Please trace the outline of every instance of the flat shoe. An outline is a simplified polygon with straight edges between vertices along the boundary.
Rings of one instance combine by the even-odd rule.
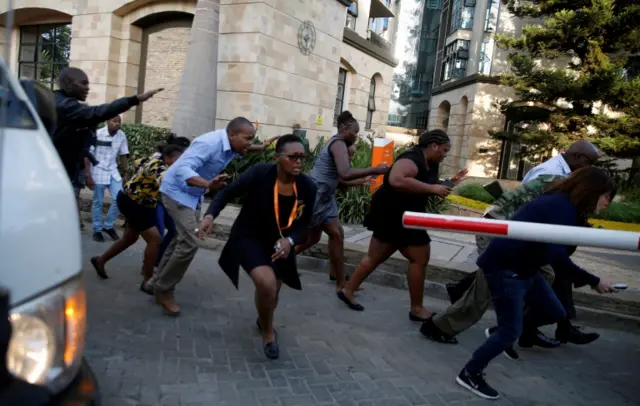
[[[352,303],[346,296],[343,291],[339,291],[336,293],[338,298],[344,303],[352,310],[357,311],[363,311],[364,307],[361,305],[357,303]]]
[[[91,257],[90,261],[96,272],[98,276],[102,279],[107,279],[109,278],[103,267],[99,267],[97,263],[97,257]]]

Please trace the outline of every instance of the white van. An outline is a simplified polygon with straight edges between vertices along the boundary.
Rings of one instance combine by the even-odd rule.
[[[0,405],[99,405],[99,392],[96,380],[83,355],[87,315],[85,290],[82,273],[80,232],[78,214],[72,186],[47,132],[55,122],[55,101],[49,89],[27,82],[24,88],[12,75],[0,56]]]

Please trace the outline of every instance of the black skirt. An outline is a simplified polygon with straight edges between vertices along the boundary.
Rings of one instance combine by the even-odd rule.
[[[380,205],[372,204],[370,209],[365,217],[363,225],[369,230],[373,232],[373,237],[382,242],[390,245],[397,249],[400,249],[413,246],[421,246],[428,245],[431,241],[427,231],[423,230],[407,229],[402,224],[403,211],[393,211],[383,210]]]
[[[122,191],[119,191],[117,198],[118,209],[126,219],[126,224],[132,227],[136,232],[141,233],[155,226],[156,226],[156,220],[155,209],[140,205],[129,197],[129,196]]]
[[[262,266],[267,266],[273,269],[276,279],[282,282],[293,289],[301,290],[301,284],[297,270],[295,252],[293,247],[288,258],[272,261],[271,257],[275,251],[273,243],[262,240],[256,237],[236,236],[231,236],[222,252],[219,260],[219,264],[223,270],[232,281],[237,288],[238,286],[239,267],[241,267],[250,275],[255,268]]]

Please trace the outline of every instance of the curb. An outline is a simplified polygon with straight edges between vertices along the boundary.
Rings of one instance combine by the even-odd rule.
[[[617,293],[616,295],[600,295],[574,289],[574,299],[580,321],[588,321],[599,325],[616,326],[624,330],[640,330],[640,293],[631,291]],[[427,279],[425,283],[425,294],[431,297],[449,301],[444,284],[460,280],[477,269],[473,264],[459,263],[453,264],[449,262],[431,260],[427,268]],[[392,257],[379,267],[368,277],[367,282],[399,289],[407,290],[406,271],[408,265],[405,259]],[[329,266],[328,259],[328,248],[325,242],[321,241],[298,258],[300,268],[310,271],[328,273]],[[217,251],[221,250],[229,234],[231,226],[226,224],[215,224],[212,235],[200,244],[201,248]],[[345,271],[351,274],[355,269],[355,265],[359,263],[366,251],[366,247],[345,241],[344,255],[345,259]],[[81,195],[82,211],[90,217],[91,207],[91,199],[86,195]],[[120,218],[116,223],[121,227],[123,222]],[[105,199],[105,208],[109,200]]]

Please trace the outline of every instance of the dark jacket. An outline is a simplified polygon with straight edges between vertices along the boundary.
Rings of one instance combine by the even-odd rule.
[[[245,247],[241,244],[241,239],[253,239],[270,248],[281,238],[274,213],[274,201],[273,196],[277,173],[277,168],[275,164],[259,164],[253,166],[245,172],[234,182],[218,192],[206,213],[216,218],[227,203],[236,198],[246,195],[242,208],[232,227],[229,238],[221,254],[219,262],[220,266],[237,288],[240,263],[240,257]],[[313,210],[317,188],[314,182],[306,174],[297,175],[296,182],[298,198],[298,210],[297,215],[290,228],[283,231],[284,237],[291,237],[296,245],[300,245],[306,241],[306,235]],[[277,261],[278,265],[283,265],[287,268],[282,273],[284,283],[294,289],[301,290],[301,285],[295,264],[295,253],[292,248],[289,258]]]
[[[510,270],[524,277],[530,276],[537,272],[545,264],[550,264],[556,273],[566,273],[566,275],[572,275],[570,279],[578,286],[587,284],[593,286],[599,284],[599,278],[576,265],[570,258],[571,248],[565,245],[525,241],[503,238],[493,238],[487,248],[477,260],[477,264],[486,273],[497,270]],[[584,223],[566,194],[556,193],[539,197],[522,207],[511,217],[510,221],[518,221],[569,226],[580,226]]]
[[[75,173],[82,164],[83,157],[87,156],[89,147],[95,142],[95,134],[97,126],[101,123],[127,111],[132,107],[139,104],[139,99],[135,96],[118,99],[111,103],[95,106],[91,106],[81,103],[75,98],[68,95],[63,90],[56,90],[55,94],[57,117],[57,124],[52,136],[52,140],[70,178],[75,177]]]

